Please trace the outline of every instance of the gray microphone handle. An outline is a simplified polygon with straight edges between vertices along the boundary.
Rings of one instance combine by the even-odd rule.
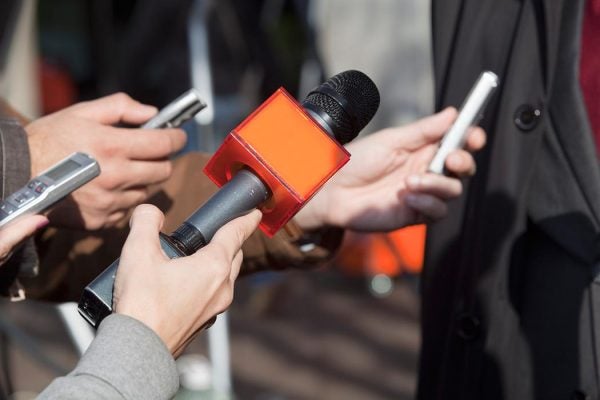
[[[247,170],[240,170],[235,176],[215,193],[206,203],[195,211],[185,222],[195,228],[201,234],[205,241],[204,245],[210,241],[218,229],[230,221],[238,217],[246,214],[256,208],[270,197],[270,191],[264,183],[253,173]],[[179,239],[176,235],[176,231],[173,236]]]
[[[255,175],[251,171],[241,170],[169,236],[161,233],[160,238],[161,246],[169,258],[174,258],[192,254],[210,241],[218,229],[228,222],[253,210],[269,198],[270,192],[266,185]],[[113,296],[114,284],[119,264],[119,259],[117,259],[84,289],[78,308],[81,315],[94,327],[98,327],[101,321],[113,311]]]

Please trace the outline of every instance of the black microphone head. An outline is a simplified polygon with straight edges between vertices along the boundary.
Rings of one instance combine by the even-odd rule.
[[[332,77],[308,94],[302,104],[315,118],[321,125],[325,124],[324,128],[334,135],[337,140],[343,144],[353,140],[368,123],[376,113],[380,102],[379,90],[370,78],[362,72],[354,70],[348,70],[340,73]]]

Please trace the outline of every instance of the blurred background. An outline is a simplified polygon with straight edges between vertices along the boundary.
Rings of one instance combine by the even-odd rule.
[[[432,112],[429,3],[421,0],[169,0],[25,0],[2,2],[0,14],[6,33],[0,47],[0,95],[30,119],[58,110],[76,102],[123,90],[140,101],[162,107],[192,86],[199,89],[210,106],[184,127],[190,139],[185,151],[214,151],[228,132],[280,85],[299,98],[330,75],[349,69],[360,69],[372,78],[381,91],[381,108],[363,134],[411,121]],[[349,233],[333,265],[321,271],[266,273],[245,278],[238,283],[234,303],[224,323],[230,329],[197,338],[179,362],[182,379],[181,399],[411,399],[414,395],[419,344],[419,313],[418,278],[422,262],[425,227],[417,226],[388,234],[360,235]],[[29,301],[14,303],[0,301],[0,399],[31,399],[54,378],[72,369],[78,358],[76,330],[53,305]],[[215,363],[216,356],[227,361]]]

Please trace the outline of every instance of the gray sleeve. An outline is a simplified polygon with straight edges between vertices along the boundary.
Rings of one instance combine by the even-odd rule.
[[[29,180],[30,174],[30,156],[26,132],[20,124],[15,118],[0,117],[0,174],[1,178],[0,189],[0,194],[2,198],[6,197],[17,189],[21,187]]]
[[[178,388],[179,382],[174,359],[159,337],[150,329],[142,323],[132,318],[114,313],[101,323],[95,339],[74,370],[67,376],[55,379],[40,395],[39,399],[172,399]]]
[[[4,198],[27,183],[30,177],[30,156],[26,132],[22,127],[17,119],[8,117],[0,116],[0,198]],[[29,276],[35,274],[38,264],[38,260],[34,245],[32,240],[28,240],[7,262],[0,270],[0,295],[10,296],[10,288],[15,279],[21,274]]]

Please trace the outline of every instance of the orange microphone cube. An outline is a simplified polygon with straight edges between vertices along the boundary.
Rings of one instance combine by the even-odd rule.
[[[220,187],[227,183],[241,168],[247,168],[256,174],[269,188],[272,194],[268,201],[261,206],[263,216],[260,227],[268,236],[272,236],[293,217],[318,190],[330,178],[350,159],[350,155],[343,146],[330,136],[307,114],[299,103],[284,89],[280,88],[228,135],[221,146],[209,161],[203,172]]]

